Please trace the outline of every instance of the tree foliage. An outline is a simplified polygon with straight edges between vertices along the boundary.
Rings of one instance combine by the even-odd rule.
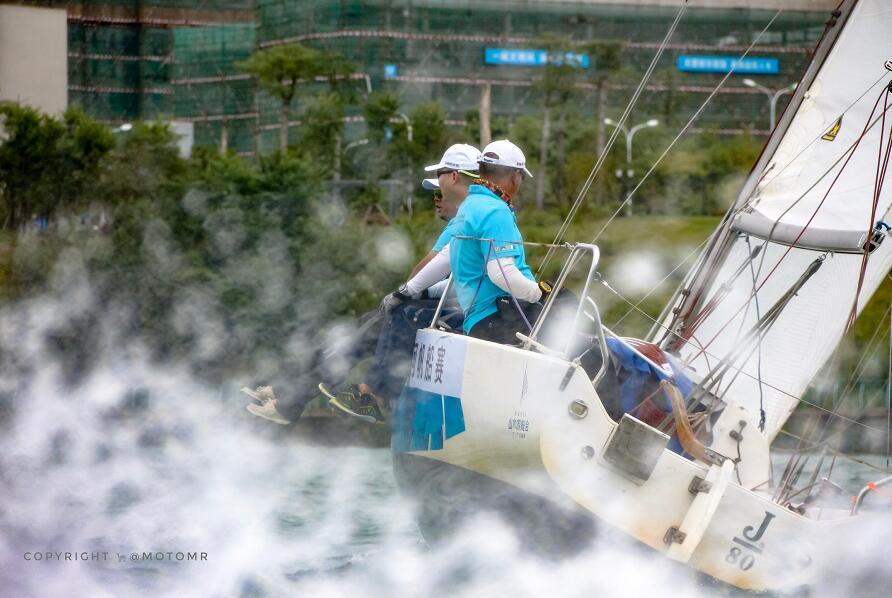
[[[346,80],[354,71],[353,65],[338,54],[322,53],[314,49],[295,43],[276,46],[256,51],[249,59],[236,65],[240,70],[253,76],[261,88],[281,102],[280,151],[284,152],[288,145],[288,133],[292,103],[296,96],[299,85],[311,86],[316,78],[321,77],[326,79],[332,91],[343,93]]]
[[[12,103],[0,103],[0,129],[2,133],[0,144],[0,192],[3,229],[17,229],[33,218],[49,219],[61,207],[73,207],[85,201],[85,191],[101,172],[103,161],[114,145],[114,138],[106,127],[90,119],[77,108],[68,109],[60,118],[42,114],[32,108]]]

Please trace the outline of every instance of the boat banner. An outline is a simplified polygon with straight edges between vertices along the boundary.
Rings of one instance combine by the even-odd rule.
[[[467,346],[467,342],[465,338],[431,329],[418,330],[413,351],[412,365],[406,385],[407,387],[421,389],[438,395],[461,396],[462,384]]]
[[[404,389],[396,404],[392,417],[392,450],[398,452],[428,450],[442,450],[446,440],[465,431],[464,417],[461,402],[461,392],[468,341],[463,337],[429,329],[422,329],[417,332],[410,372]]]

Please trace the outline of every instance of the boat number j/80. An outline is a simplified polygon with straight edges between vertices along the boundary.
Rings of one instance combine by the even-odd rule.
[[[755,563],[756,556],[762,553],[765,547],[765,543],[759,541],[765,533],[771,521],[776,516],[766,510],[765,517],[754,533],[754,526],[746,526],[741,533],[742,538],[737,535],[731,540],[739,546],[732,546],[725,558],[726,562],[733,565],[736,564],[740,569],[745,571],[750,569]]]

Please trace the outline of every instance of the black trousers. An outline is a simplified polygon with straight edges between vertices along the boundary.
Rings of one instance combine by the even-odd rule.
[[[496,301],[498,311],[477,322],[468,334],[469,336],[502,344],[515,345],[520,342],[515,333],[520,332],[528,335],[531,331],[528,325],[533,325],[542,309],[541,304],[522,301],[514,302],[510,297],[502,297]],[[518,305],[523,311],[523,317],[518,310]]]

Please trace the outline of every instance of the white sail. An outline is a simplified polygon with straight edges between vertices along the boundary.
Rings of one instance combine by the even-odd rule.
[[[892,57],[892,3],[887,0],[843,1],[838,23],[829,29],[775,133],[737,201],[674,304],[677,313],[664,318],[664,324],[688,340],[665,337],[662,345],[677,352],[704,376],[724,358],[734,357],[733,367],[722,377],[718,393],[757,414],[762,404],[766,413],[766,433],[773,438],[796,406],[802,394],[841,341],[855,300],[865,245],[876,221],[884,219],[892,206],[892,179],[884,187],[872,217],[885,89],[892,77],[885,65]],[[870,253],[858,300],[860,311],[892,266],[892,240]],[[747,335],[819,258],[824,261],[785,305],[758,345],[744,346]],[[892,122],[892,109],[886,115],[885,137]],[[762,247],[755,259],[750,259],[756,247]],[[664,337],[658,329],[653,337]]]

